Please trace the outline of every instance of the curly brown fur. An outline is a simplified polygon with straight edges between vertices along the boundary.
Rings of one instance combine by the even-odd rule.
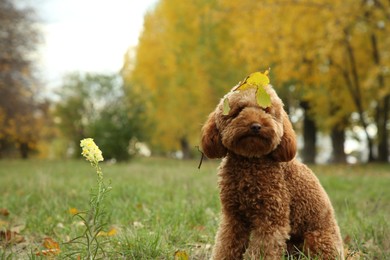
[[[202,129],[202,149],[208,158],[224,158],[219,169],[219,181],[222,216],[213,251],[213,259],[281,259],[284,254],[293,255],[299,252],[322,259],[343,259],[343,247],[339,229],[330,200],[316,177],[309,168],[294,159],[296,152],[296,140],[294,131],[286,113],[283,108],[283,103],[269,84],[265,89],[271,97],[272,105],[266,109],[259,107],[255,97],[255,89],[240,91],[232,91],[227,94],[231,110],[228,115],[223,115],[223,99],[211,114]]]

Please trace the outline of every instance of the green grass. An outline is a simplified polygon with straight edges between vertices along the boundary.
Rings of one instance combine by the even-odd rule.
[[[216,171],[219,162],[211,161],[205,162],[199,171],[197,167],[198,161],[182,161],[152,158],[154,159],[138,159],[126,164],[102,164],[105,180],[111,180],[112,189],[107,195],[104,206],[108,216],[108,229],[114,228],[118,231],[116,235],[106,238],[108,243],[106,246],[108,258],[117,259],[173,259],[177,250],[185,251],[193,259],[207,259],[210,255],[215,233],[218,226],[219,206]],[[83,229],[78,218],[72,216],[69,212],[69,208],[88,209],[90,189],[96,182],[95,170],[85,161],[10,161],[2,160],[0,164],[0,186],[1,190],[0,207],[9,210],[10,216],[0,216],[0,230],[10,229],[18,231],[25,241],[14,245],[5,245],[4,241],[0,241],[0,254],[1,258],[20,259],[38,258],[35,253],[42,249],[41,243],[45,237],[50,237],[59,242],[62,251],[59,257],[66,255],[73,245],[63,244],[81,233]],[[387,259],[390,254],[390,227],[388,223],[390,216],[390,165],[365,165],[363,166],[312,166],[330,196],[335,208],[342,233],[345,238],[349,252],[371,259]]]

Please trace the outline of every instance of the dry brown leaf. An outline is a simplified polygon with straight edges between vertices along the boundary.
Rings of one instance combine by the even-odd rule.
[[[21,231],[25,229],[25,224],[21,223],[22,224],[16,224],[10,227],[10,231],[17,232],[17,233],[21,233]]]
[[[348,235],[347,234],[344,238],[344,244],[349,244],[351,242],[352,238]]]
[[[1,230],[0,233],[0,241],[3,242],[8,245],[9,244],[20,243],[25,241],[25,238],[17,232],[9,230],[4,230],[6,231]]]
[[[46,249],[58,249],[60,248],[59,243],[54,240],[50,237],[46,237],[45,239],[44,237],[44,240],[42,244]]]
[[[0,228],[7,227],[9,226],[9,222],[1,220],[0,221]]]
[[[0,215],[5,216],[7,216],[11,213],[7,210],[9,209],[4,208],[0,208]]]
[[[206,229],[205,226],[199,225],[200,226],[196,226],[192,229],[199,231],[204,231]]]

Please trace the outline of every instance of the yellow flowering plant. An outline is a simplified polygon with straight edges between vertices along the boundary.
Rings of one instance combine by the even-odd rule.
[[[82,148],[82,152],[81,154],[94,166],[98,165],[98,162],[103,161],[104,159],[102,155],[102,153],[98,146],[95,144],[92,138],[86,138],[80,141],[80,147]]]
[[[97,187],[91,191],[90,208],[84,212],[79,212],[75,209],[72,213],[80,218],[85,226],[85,229],[82,235],[70,241],[70,243],[84,246],[83,248],[79,248],[70,254],[80,256],[84,259],[95,259],[99,256],[100,257],[105,255],[105,252],[103,248],[103,244],[100,240],[101,234],[104,233],[103,228],[107,226],[107,222],[105,220],[106,215],[102,207],[103,200],[106,194],[111,188],[111,187],[105,185],[102,170],[98,163],[104,160],[102,152],[95,143],[92,138],[86,138],[80,141],[80,146],[82,149],[81,153],[85,158],[95,168],[97,175]]]

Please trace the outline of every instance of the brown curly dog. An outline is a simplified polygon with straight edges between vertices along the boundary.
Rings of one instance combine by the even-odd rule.
[[[212,255],[213,259],[280,259],[284,256],[302,256],[302,254],[319,259],[343,259],[343,244],[330,200],[316,177],[311,170],[294,158],[297,150],[295,134],[287,114],[283,108],[283,103],[270,84],[265,89],[271,98],[272,105],[265,110],[257,104],[254,88],[243,91],[232,91],[227,94],[231,110],[228,115],[223,115],[223,99],[210,115],[202,130],[202,147],[205,155],[209,158],[224,158],[219,169],[219,182],[222,211],[221,221]]]

